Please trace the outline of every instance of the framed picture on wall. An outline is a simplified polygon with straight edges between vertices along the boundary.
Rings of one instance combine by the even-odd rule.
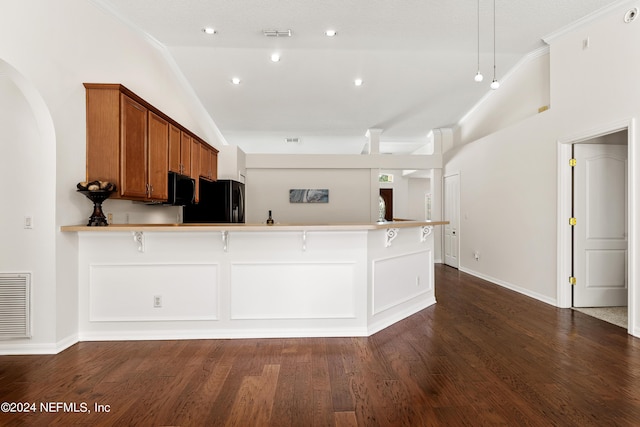
[[[289,199],[290,203],[329,203],[329,189],[289,189]]]

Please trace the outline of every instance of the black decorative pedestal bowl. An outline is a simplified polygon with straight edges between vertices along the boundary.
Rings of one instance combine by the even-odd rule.
[[[94,209],[92,214],[87,225],[90,226],[107,226],[109,225],[105,216],[102,210],[102,203],[112,195],[113,191],[101,190],[77,190],[78,192],[83,194],[94,203]]]

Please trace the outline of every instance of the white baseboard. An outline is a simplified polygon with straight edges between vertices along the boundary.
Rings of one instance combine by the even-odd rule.
[[[363,328],[351,328],[341,329],[316,329],[286,330],[280,329],[276,330],[226,329],[202,331],[185,330],[181,331],[172,330],[140,331],[98,332],[92,332],[81,334],[80,341],[143,341],[166,340],[187,340],[210,339],[238,339],[261,338],[294,338],[317,337],[362,337],[367,336],[367,331]]]
[[[16,344],[0,343],[0,355],[49,355],[59,353],[55,343],[16,343]]]
[[[492,277],[469,269],[463,267],[459,267],[459,270],[463,272],[495,284],[514,291],[537,300],[553,306],[557,307],[557,300],[521,287]]]
[[[74,345],[79,342],[79,338],[77,334],[73,334],[63,339],[58,341],[56,344],[56,353],[59,353]]]
[[[79,341],[77,335],[72,335],[54,343],[36,343],[20,341],[13,342],[9,341],[0,342],[0,355],[46,355],[57,354],[61,352],[75,344]]]
[[[371,323],[368,328],[368,336],[372,335],[426,308],[436,303],[435,296],[424,301],[420,301],[393,315],[384,317],[380,320]]]

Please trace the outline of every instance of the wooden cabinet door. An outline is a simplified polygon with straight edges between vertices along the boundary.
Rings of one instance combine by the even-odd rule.
[[[143,106],[127,96],[121,93],[121,177],[120,181],[121,187],[120,192],[121,196],[133,199],[144,199],[147,194],[147,175],[146,171],[147,157],[147,109]]]
[[[172,124],[169,127],[169,171],[181,173],[181,130],[177,127]]]
[[[200,176],[210,181],[214,181],[217,180],[217,152],[205,143],[201,143],[201,155]]]
[[[152,112],[149,112],[148,121],[148,162],[147,166],[149,190],[148,198],[157,201],[168,201],[168,172],[169,142],[169,123],[164,119]]]
[[[217,169],[218,161],[218,155],[217,151],[213,150],[211,152],[211,180],[213,181],[217,181],[218,173]]]
[[[180,173],[184,175],[191,176],[191,149],[192,147],[191,136],[183,131],[181,133],[181,169]]]
[[[86,130],[87,142],[86,165],[86,181],[102,180],[114,183],[117,188],[117,192],[113,194],[111,198],[119,198],[121,189],[120,176],[121,157],[120,152],[120,102],[120,92],[117,88],[106,89],[98,85],[88,85],[86,89]]]
[[[211,166],[210,168],[211,158],[211,151],[206,146],[202,144],[200,154],[200,177],[205,179],[210,180]]]
[[[199,183],[200,167],[201,145],[195,138],[191,138],[191,170],[190,177],[195,180],[195,202],[198,203],[199,201]]]

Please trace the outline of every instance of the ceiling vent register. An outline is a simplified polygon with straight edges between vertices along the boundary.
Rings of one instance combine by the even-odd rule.
[[[288,29],[289,30],[278,30],[272,29],[274,30],[263,30],[263,32],[264,36],[269,37],[291,37],[292,35],[292,30]]]

